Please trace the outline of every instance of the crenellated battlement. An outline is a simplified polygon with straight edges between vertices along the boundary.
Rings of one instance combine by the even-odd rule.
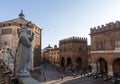
[[[116,21],[115,23],[113,22],[108,23],[105,25],[98,26],[90,29],[90,34],[94,34],[100,32],[106,31],[114,29],[116,29],[120,28],[120,21]]]
[[[87,42],[87,38],[80,37],[76,37],[74,36],[72,37],[61,40],[60,39],[60,43],[68,42],[73,41],[78,41]]]

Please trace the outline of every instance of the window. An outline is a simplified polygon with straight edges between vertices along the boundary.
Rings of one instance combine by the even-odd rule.
[[[62,49],[59,50],[62,52]]]
[[[3,28],[5,25],[6,24],[3,24]]]
[[[82,52],[82,48],[80,46],[79,51],[80,52]]]
[[[97,49],[99,50],[103,50],[104,48],[104,43],[102,42],[98,42],[97,45]]]
[[[9,25],[10,26],[11,26],[10,22]]]
[[[115,40],[115,49],[120,49],[120,39],[116,39],[118,40]]]
[[[21,28],[22,26],[22,24],[18,24],[20,25]]]
[[[8,29],[2,29],[2,34],[12,34],[12,29],[10,28]]]

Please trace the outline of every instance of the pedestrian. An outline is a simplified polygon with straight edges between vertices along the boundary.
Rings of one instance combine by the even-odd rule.
[[[44,65],[44,69],[46,69],[46,65]]]
[[[75,73],[75,71],[76,70],[72,69],[72,72]]]
[[[73,76],[75,79],[75,73],[74,71]]]
[[[41,70],[40,72],[40,76],[42,74]]]
[[[63,75],[61,75],[61,80],[63,80]]]
[[[44,80],[46,83],[46,77],[44,75]]]
[[[85,72],[83,72],[84,76],[85,78]]]
[[[81,73],[81,78],[82,76],[82,71]]]
[[[63,73],[65,70],[65,68],[63,68]]]
[[[43,75],[44,77],[44,73],[43,71]]]

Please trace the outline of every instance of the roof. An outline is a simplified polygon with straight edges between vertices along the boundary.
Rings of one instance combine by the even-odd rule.
[[[52,48],[49,44],[47,48],[46,46],[43,50],[44,51],[52,50],[53,48],[53,46]]]
[[[6,21],[2,22],[0,22],[1,23],[11,23],[14,22],[12,23],[16,22],[14,23],[27,24],[29,22],[31,22],[25,19],[25,14],[24,16],[23,11],[20,12],[22,13],[20,13],[18,18]],[[31,24],[37,26],[33,23],[29,23]]]

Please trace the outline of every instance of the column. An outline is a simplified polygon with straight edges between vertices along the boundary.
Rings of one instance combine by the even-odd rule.
[[[76,58],[72,59],[72,63],[73,67],[72,66],[73,69],[76,68],[77,64],[75,59]]]
[[[92,73],[96,73],[97,69],[96,71],[96,64],[92,63]]]
[[[100,63],[98,62],[96,66],[97,68],[96,69],[99,74],[100,70]]]
[[[113,69],[111,64],[108,64],[108,74],[109,76],[113,76]]]

